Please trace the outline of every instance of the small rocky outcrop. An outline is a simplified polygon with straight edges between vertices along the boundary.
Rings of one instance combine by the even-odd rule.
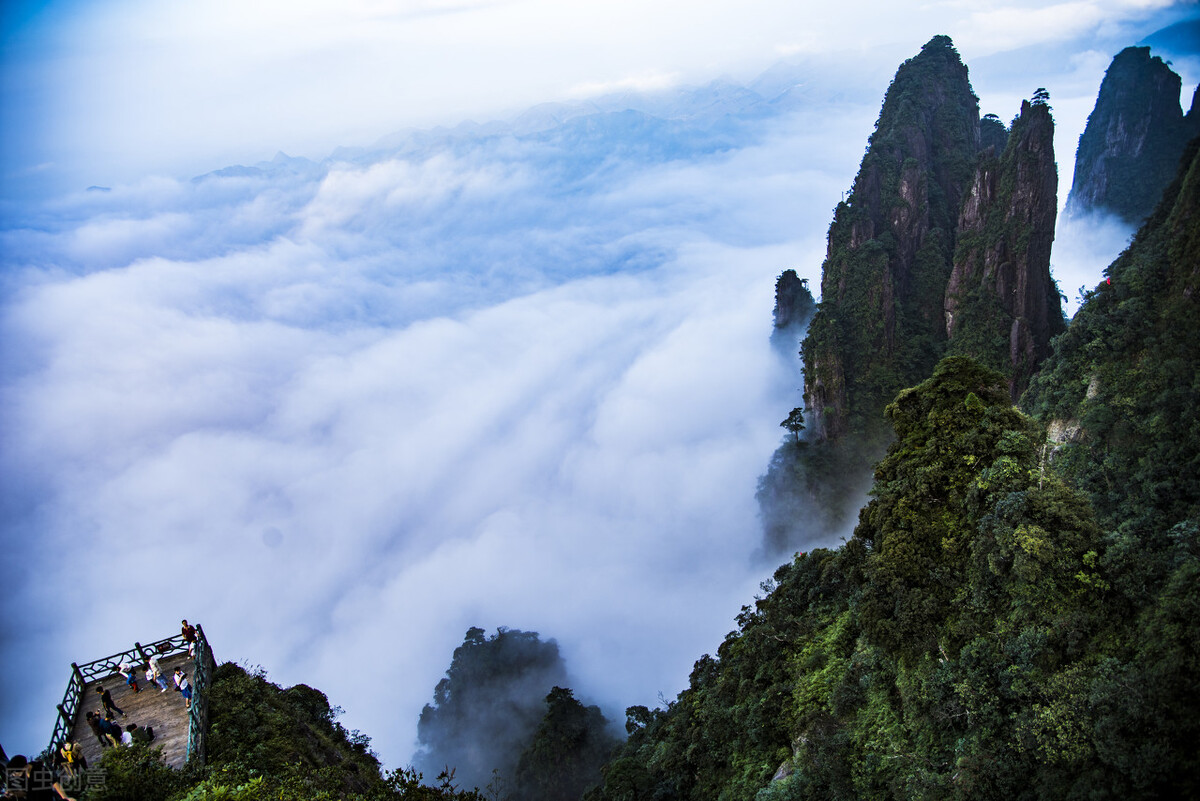
[[[773,312],[774,323],[771,338],[772,346],[788,358],[795,359],[798,354],[798,345],[816,308],[816,303],[808,287],[808,280],[799,278],[794,268],[783,271],[777,279],[775,293],[775,306]]]
[[[1076,216],[1098,211],[1113,214],[1130,223],[1139,223],[1152,211],[1176,173],[1185,144],[1200,133],[1200,111],[1196,110],[1200,86],[1194,94],[1191,109],[1185,117],[1180,105],[1181,79],[1160,57],[1151,56],[1149,47],[1128,47],[1116,55],[1105,74],[1096,103],[1078,145],[1074,178],[1066,209],[1067,215]]]

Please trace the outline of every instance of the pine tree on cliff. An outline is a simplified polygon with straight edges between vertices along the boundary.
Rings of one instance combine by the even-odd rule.
[[[1181,80],[1160,57],[1150,55],[1150,47],[1127,47],[1114,57],[1101,84],[1097,100],[1078,145],[1073,183],[1065,213],[1074,216],[1100,210],[1115,215],[1130,223],[1138,223],[1149,215],[1174,176],[1186,142],[1200,134],[1200,110],[1196,109],[1200,86],[1193,96],[1191,111],[1185,117],[1180,106]]]
[[[1066,330],[1059,293],[1050,273],[1051,250],[1057,213],[1057,175],[1053,146],[1054,124],[1044,90],[1037,91],[1032,102],[1024,102],[1001,154],[983,154],[960,214],[954,268],[947,285],[944,306],[949,355],[967,355],[1008,376],[1012,400],[1019,398],[1042,361],[1050,354],[1050,339]]]

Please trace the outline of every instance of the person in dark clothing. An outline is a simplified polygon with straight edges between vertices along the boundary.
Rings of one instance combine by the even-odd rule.
[[[126,713],[116,706],[109,691],[101,686],[97,686],[96,691],[101,697],[102,704],[106,713],[111,715],[114,711],[124,717]]]
[[[87,722],[94,733],[98,741],[102,748],[110,744],[106,738],[103,730],[100,725],[101,719],[95,712],[89,711],[86,715]]]
[[[101,730],[114,746],[121,745],[122,730],[110,714],[104,717],[100,722],[100,726]]]
[[[18,754],[13,756],[9,762],[6,773],[6,785],[5,790],[8,797],[21,798],[31,801],[57,801],[61,799],[74,800],[63,791],[53,771],[37,760],[31,762],[23,755]]]
[[[197,633],[195,627],[189,624],[187,620],[183,618],[182,623],[181,634],[184,641],[187,644],[189,657],[195,657],[194,649],[197,638]]]

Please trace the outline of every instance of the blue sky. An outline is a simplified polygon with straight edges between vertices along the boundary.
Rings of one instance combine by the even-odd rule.
[[[269,159],[278,150],[318,158],[340,145],[367,143],[395,129],[492,117],[539,102],[706,81],[722,73],[745,80],[781,59],[840,57],[849,79],[864,71],[890,69],[936,32],[950,35],[970,65],[992,55],[1032,47],[1061,60],[1057,69],[1071,70],[1070,59],[1109,58],[1112,50],[1193,10],[1195,4],[1156,0],[1107,0],[884,3],[865,0],[828,4],[757,0],[745,2],[490,0],[438,0],[238,3],[229,0],[183,3],[114,1],[5,4],[3,109],[6,173],[10,182],[29,169],[65,180],[104,185],[149,172],[204,171],[216,165]]]
[[[323,689],[393,767],[408,762],[418,715],[468,626],[534,629],[559,640],[578,694],[613,714],[679,691],[695,658],[714,648],[773,567],[759,560],[754,486],[798,397],[796,369],[768,349],[774,277],[790,266],[817,285],[830,211],[852,180],[891,74],[935,33],[950,33],[967,63],[982,110],[1010,120],[1036,87],[1048,87],[1058,126],[1061,203],[1073,152],[1108,61],[1118,49],[1196,10],[1195,4],[1135,2],[873,4],[441,2],[363,2],[339,4],[55,3],[5,6],[0,213],[0,478],[7,574],[0,642],[0,737],[9,753],[42,748],[70,666],[176,630],[181,617],[203,622],[219,657],[264,666],[281,684],[304,682]],[[1129,231],[1059,232],[1063,291],[1095,279]],[[1200,69],[1176,58],[1189,97]]]

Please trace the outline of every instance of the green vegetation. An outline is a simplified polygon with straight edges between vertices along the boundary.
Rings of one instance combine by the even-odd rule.
[[[223,663],[215,670],[209,698],[211,719],[207,766],[176,771],[162,763],[161,750],[140,744],[107,750],[99,766],[105,770],[105,783],[77,796],[90,801],[300,801],[330,799],[347,801],[483,801],[482,793],[456,789],[451,776],[439,775],[436,786],[424,785],[422,776],[410,769],[381,773],[379,761],[369,748],[369,739],[358,732],[347,732],[336,719],[339,709],[331,706],[324,694],[303,684],[284,689],[268,681],[263,671],[250,672],[233,663]]]
[[[567,685],[565,666],[554,640],[542,641],[537,633],[504,628],[488,638],[482,628],[472,627],[467,631],[462,644],[454,652],[449,670],[435,688],[433,704],[424,707],[417,727],[421,750],[414,756],[416,767],[430,774],[451,767],[464,784],[484,787],[496,776],[501,782],[512,784],[523,752],[532,740],[546,714],[545,698],[554,688]]]
[[[1106,280],[1088,294],[1067,332],[1055,342],[1054,357],[1033,383],[1024,402],[1040,418],[1079,428],[1080,435],[1061,444],[1054,455],[1057,468],[1090,493],[1106,527],[1128,531],[1163,530],[1182,521],[1200,518],[1200,338],[1196,334],[1197,300],[1200,296],[1200,219],[1200,163],[1197,153],[1200,143],[1193,141],[1184,155],[1179,177],[1167,188],[1162,201],[1124,253],[1106,270]]]
[[[629,709],[629,738],[589,801],[622,799],[992,798],[1183,797],[1194,793],[1200,760],[1193,749],[1200,710],[1190,687],[1198,678],[1200,636],[1191,616],[1200,610],[1200,540],[1195,522],[1166,532],[1165,577],[1149,596],[1121,579],[1135,545],[1102,533],[1087,498],[1042,463],[1040,425],[1010,405],[1005,377],[963,357],[948,357],[921,385],[900,393],[886,411],[898,437],[875,472],[875,488],[851,540],[840,549],[803,554],[778,570],[766,596],[744,610],[717,654],[697,661],[689,687],[663,710]]]
[[[575,699],[570,689],[554,687],[545,699],[547,710],[532,740],[521,756],[516,769],[514,797],[526,801],[567,801],[580,798],[587,789],[599,783],[601,778],[600,769],[620,742],[608,729],[608,723],[597,706],[585,706]]]

